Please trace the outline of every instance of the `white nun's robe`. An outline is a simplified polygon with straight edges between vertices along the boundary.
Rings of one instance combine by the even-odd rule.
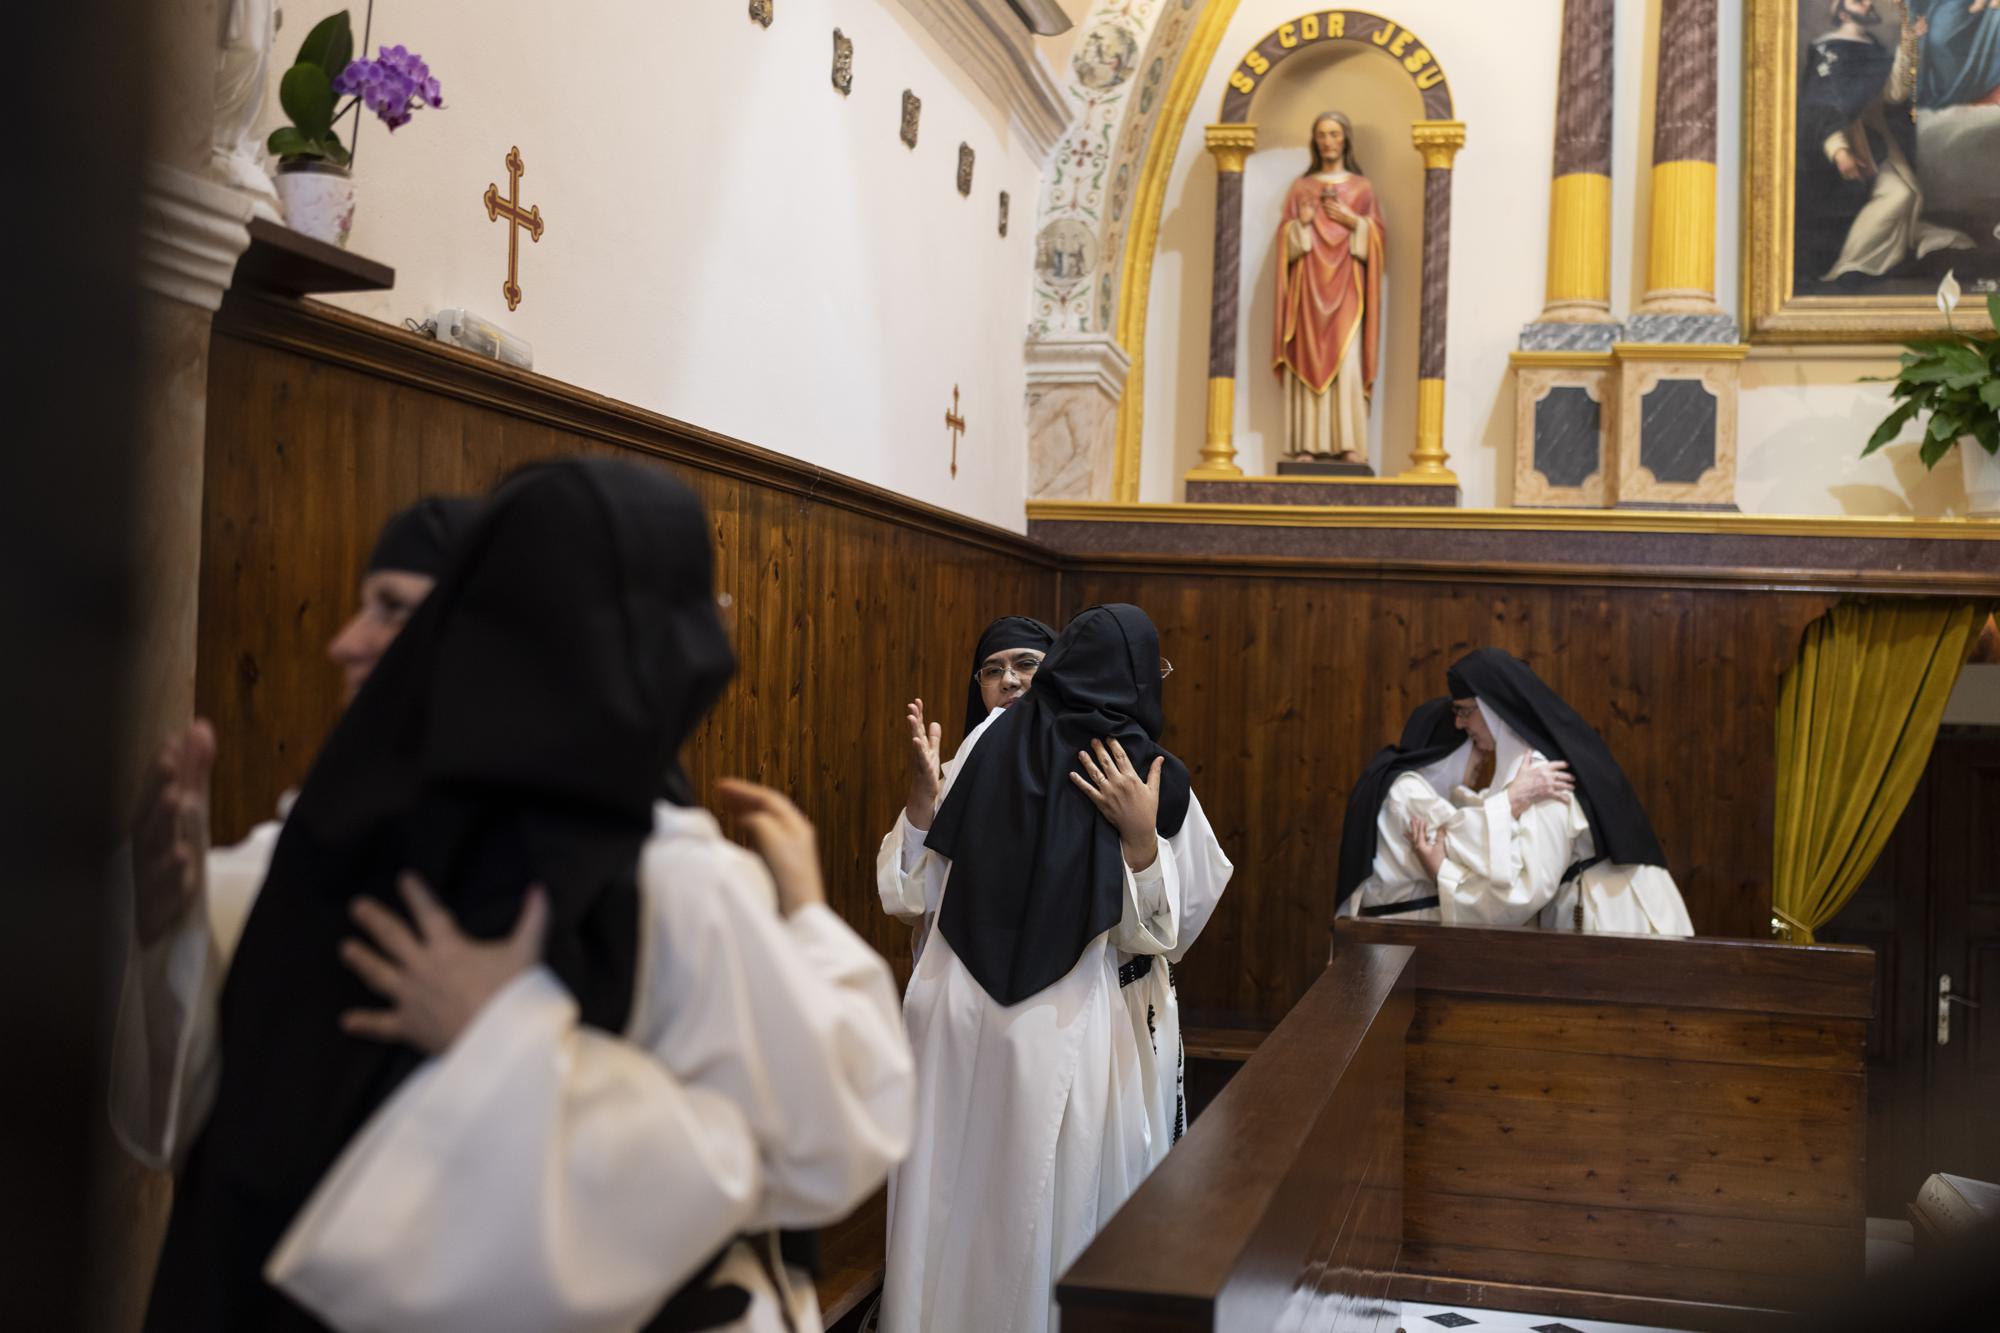
[[[1569,867],[1596,854],[1596,844],[1580,801],[1542,800],[1515,817],[1506,787],[1528,763],[1547,762],[1482,702],[1480,706],[1496,743],[1494,783],[1481,792],[1459,783],[1474,759],[1470,740],[1436,765],[1398,775],[1377,816],[1377,847],[1372,873],[1341,906],[1339,915],[1356,916],[1361,908],[1437,896],[1440,905],[1387,917],[1395,921],[1434,921],[1467,926],[1538,926],[1545,929],[1576,930],[1579,900],[1584,932],[1692,936],[1693,926],[1671,874],[1662,867],[1598,862],[1565,884],[1562,878]],[[1411,818],[1420,817],[1444,835],[1445,859],[1433,882],[1409,839]]]
[[[449,1050],[423,1063],[356,1134],[272,1253],[265,1277],[339,1329],[612,1333],[636,1328],[726,1244],[730,1249],[714,1280],[745,1286],[754,1303],[732,1330],[783,1330],[787,1307],[802,1326],[819,1327],[812,1290],[739,1235],[838,1221],[874,1191],[909,1143],[914,1075],[887,965],[825,906],[807,906],[782,919],[763,863],[725,838],[707,812],[662,805],[641,861],[642,936],[632,1015],[623,1039],[578,1025],[575,1001],[545,967],[523,973],[493,997]],[[211,1108],[217,1076],[216,997],[244,908],[275,843],[274,826],[219,857],[216,899],[156,946],[137,951],[127,973],[112,1086],[113,1125],[137,1157],[165,1169],[182,1157]]]
[[[1233,870],[1193,794],[1183,826],[1143,872],[1126,872],[1123,915],[1118,925],[1093,941],[1061,982],[1004,1009],[991,999],[936,929],[926,938],[903,1005],[918,1069],[918,1108],[912,1152],[892,1177],[881,1333],[1036,1333],[1054,1327],[1053,1283],[1168,1150],[1179,1091],[1179,1021],[1165,967],[1158,964],[1121,994],[1118,969],[1139,955],[1179,962],[1205,925]],[[878,879],[886,910],[904,921],[933,921],[949,882],[950,860],[925,849],[908,872],[899,864],[908,824],[901,820],[882,847]],[[972,733],[946,769],[945,792],[997,712]]]

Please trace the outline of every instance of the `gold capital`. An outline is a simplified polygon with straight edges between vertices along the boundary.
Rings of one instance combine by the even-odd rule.
[[[1466,142],[1466,130],[1463,121],[1416,121],[1412,126],[1412,141],[1423,157],[1426,170],[1451,170],[1456,153]]]
[[[1249,123],[1225,123],[1206,126],[1205,136],[1208,149],[1215,157],[1218,170],[1227,173],[1241,173],[1244,169],[1245,160],[1256,144],[1257,126]]]

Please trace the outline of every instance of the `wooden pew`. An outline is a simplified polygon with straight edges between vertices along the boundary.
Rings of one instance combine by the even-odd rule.
[[[1781,1313],[1828,1305],[1861,1279],[1864,1264],[1866,1099],[1864,1054],[1874,975],[1870,950],[1835,946],[1801,947],[1732,939],[1667,939],[1340,920],[1333,956],[1399,943],[1415,949],[1416,1007],[1407,1042],[1404,1243],[1392,1293],[1405,1299],[1699,1329],[1756,1328],[1792,1322]]]
[[[1064,1333],[1119,1333],[1308,1327],[1387,1333],[1395,1328],[1395,1307],[1383,1299],[1402,1230],[1402,1055],[1414,1004],[1409,948],[1357,946],[1344,949],[1174,1149],[1057,1283]]]

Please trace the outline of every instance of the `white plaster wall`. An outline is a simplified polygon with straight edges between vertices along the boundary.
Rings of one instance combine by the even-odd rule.
[[[339,303],[391,323],[465,305],[533,343],[537,371],[1007,528],[1023,529],[1026,486],[1023,351],[1040,172],[1032,147],[895,0],[779,0],[769,31],[749,22],[743,0],[400,1],[376,9],[374,40],[420,50],[444,85],[445,110],[424,110],[392,137],[372,118],[361,132],[355,177],[361,200],[350,248],[397,268],[396,289]],[[504,154],[517,143],[526,161],[521,200],[540,206],[548,227],[539,245],[522,241],[522,306],[509,315],[501,295],[507,238],[479,201],[489,181],[505,187]],[[293,0],[277,48],[286,63],[312,24],[339,6],[329,0]],[[853,94],[842,98],[829,83],[834,26],[855,40]],[[956,384],[968,423],[954,480],[943,417]],[[897,137],[903,88],[923,98],[920,145],[912,152]],[[971,197],[954,188],[959,141],[978,155]],[[997,193],[1012,193],[1010,236],[997,236]],[[274,73],[267,120],[279,124]]]

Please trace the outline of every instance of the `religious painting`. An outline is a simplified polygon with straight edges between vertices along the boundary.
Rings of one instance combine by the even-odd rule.
[[[1036,240],[1036,269],[1046,286],[1060,290],[1073,288],[1085,280],[1097,263],[1097,242],[1095,234],[1085,222],[1075,218],[1058,218],[1043,228]]]
[[[959,148],[957,175],[957,188],[960,195],[969,196],[972,188],[975,156],[974,151],[969,144],[962,142]]]
[[[1874,341],[1922,336],[1946,328],[1934,294],[1948,272],[1975,298],[2000,288],[2000,3],[1992,0],[1750,0],[1745,124],[1746,312],[1752,342]],[[1952,318],[1966,328],[1985,328],[1984,299],[1971,299]]]
[[[1104,91],[1118,86],[1130,77],[1139,57],[1138,42],[1129,29],[1114,22],[1105,22],[1098,25],[1085,34],[1072,60],[1072,69],[1079,83],[1094,91]]]
[[[1274,246],[1280,258],[1272,358],[1285,394],[1285,458],[1358,463],[1367,458],[1369,409],[1378,371],[1386,236],[1381,206],[1355,154],[1353,124],[1344,112],[1329,109],[1315,117],[1310,134],[1310,162],[1287,192]]]
[[[833,62],[831,78],[834,88],[844,96],[851,92],[853,77],[853,42],[837,28],[833,30]]]
[[[914,149],[918,142],[919,120],[921,109],[921,101],[911,90],[905,89],[902,95],[902,105],[900,131],[900,137],[907,147]]]

